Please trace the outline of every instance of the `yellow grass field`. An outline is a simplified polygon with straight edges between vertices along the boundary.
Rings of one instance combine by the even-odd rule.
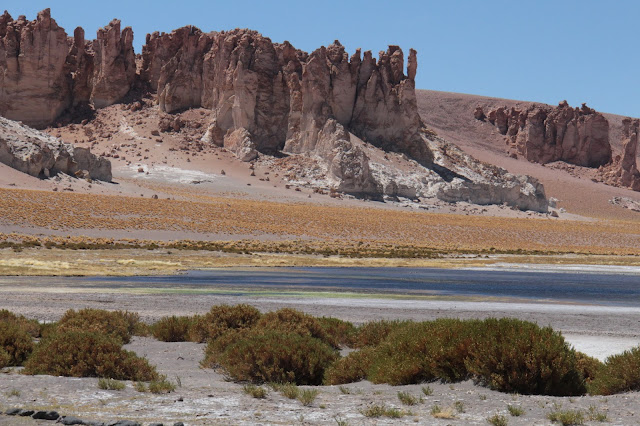
[[[191,201],[157,199],[11,189],[0,189],[0,223],[7,230],[30,228],[29,235],[45,234],[52,229],[59,235],[81,236],[92,230],[104,230],[106,235],[115,230],[131,230],[131,240],[152,240],[153,231],[168,231],[169,239],[180,240],[180,234],[201,235],[197,240],[243,240],[243,247],[250,251],[296,252],[290,247],[298,245],[303,253],[333,253],[355,255],[360,251],[374,250],[381,257],[390,257],[399,250],[409,256],[433,250],[449,252],[494,250],[506,252],[580,253],[622,255],[640,255],[640,222],[600,220],[588,221],[573,221],[539,218],[508,218],[402,211],[396,209],[337,207],[306,203],[284,203],[200,196]],[[0,238],[6,241],[23,238],[9,233]],[[49,239],[61,241],[66,238],[58,236]]]

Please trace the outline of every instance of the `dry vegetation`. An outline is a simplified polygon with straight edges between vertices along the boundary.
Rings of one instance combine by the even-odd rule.
[[[186,242],[187,248],[221,249],[226,245],[236,251],[335,254],[374,257],[427,257],[435,251],[541,252],[611,254],[640,254],[640,228],[636,222],[612,221],[562,221],[540,218],[505,218],[410,212],[390,209],[322,206],[303,203],[283,203],[200,196],[194,201],[170,200],[10,189],[0,189],[0,216],[4,225],[29,227],[79,234],[97,230],[107,231],[130,230],[138,237],[156,231],[183,233],[196,233],[203,239],[237,239],[254,235],[254,241],[235,242],[219,243],[214,247],[206,247],[214,243]],[[70,244],[70,239],[49,237],[57,245]],[[137,240],[129,240],[129,244],[135,245]]]

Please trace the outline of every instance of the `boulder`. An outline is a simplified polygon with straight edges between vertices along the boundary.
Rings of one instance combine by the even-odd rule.
[[[35,177],[48,177],[60,173],[65,173],[74,176],[77,172],[85,170],[88,178],[110,182],[112,178],[110,162],[102,157],[98,157],[90,152],[88,148],[76,148],[72,145],[64,143],[58,139],[10,120],[5,119],[0,117],[0,162]]]

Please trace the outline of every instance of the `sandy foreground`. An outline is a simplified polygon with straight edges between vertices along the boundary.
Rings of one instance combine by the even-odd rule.
[[[309,407],[271,390],[266,399],[258,400],[244,393],[242,384],[230,382],[213,370],[199,368],[199,362],[203,357],[204,345],[191,343],[167,343],[139,337],[126,347],[149,359],[169,379],[179,384],[175,392],[163,395],[137,392],[129,381],[124,391],[99,390],[96,379],[84,379],[43,376],[23,376],[14,370],[7,370],[0,377],[0,409],[13,407],[57,409],[63,415],[75,415],[84,419],[105,421],[129,419],[145,423],[183,421],[187,424],[346,424],[350,425],[411,423],[426,424],[487,424],[487,418],[496,414],[506,415],[510,424],[549,424],[548,413],[559,409],[584,411],[587,420],[589,408],[606,414],[610,424],[637,424],[636,414],[640,401],[640,394],[634,393],[603,397],[566,398],[502,394],[467,382],[451,384],[434,383],[395,387],[362,382],[341,386],[322,386],[316,399]],[[358,323],[383,318],[426,320],[445,317],[470,318],[515,317],[551,326],[561,331],[576,348],[601,359],[640,343],[640,309],[551,304],[505,303],[474,301],[428,300],[356,297],[267,297],[258,295],[238,296],[228,295],[138,294],[115,292],[100,288],[85,289],[65,288],[60,278],[49,286],[11,288],[3,285],[0,307],[43,320],[55,320],[68,308],[85,308],[122,309],[139,312],[144,320],[151,321],[166,315],[187,315],[206,312],[213,304],[249,303],[264,311],[293,307],[315,315],[333,316]],[[403,418],[368,418],[361,413],[375,403],[404,410]],[[401,391],[423,398],[419,405],[403,406],[396,395]],[[33,420],[0,415],[0,424],[38,424]],[[435,405],[452,414],[450,418],[435,418],[431,412]],[[508,405],[524,408],[523,416],[513,418],[506,409]],[[422,393],[421,386],[429,386],[434,392],[429,397]]]

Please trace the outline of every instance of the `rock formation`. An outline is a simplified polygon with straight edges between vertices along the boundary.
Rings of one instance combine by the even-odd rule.
[[[120,33],[120,21],[114,20],[106,27],[98,31],[97,41],[85,42],[82,28],[75,29],[74,38],[68,38],[66,32],[51,17],[49,9],[44,9],[33,22],[21,16],[15,21],[6,11],[0,18],[0,115],[10,119],[18,120],[35,127],[44,127],[52,123],[68,108],[79,103],[91,102],[97,107],[103,107],[119,100],[128,93],[134,82],[136,69],[132,43],[134,37],[130,27]]]
[[[590,167],[599,167],[610,162],[612,154],[611,146],[609,142],[609,123],[603,115],[583,104],[581,108],[571,108],[565,100],[555,107],[537,105],[524,110],[503,107],[490,111],[487,116],[488,120],[497,127],[499,132],[508,137],[511,154],[522,156],[530,161],[544,164],[560,160],[576,165]],[[474,115],[478,119],[479,111],[475,110]]]
[[[20,171],[36,177],[47,177],[60,173],[85,177],[110,182],[112,178],[110,162],[91,153],[89,149],[75,147],[51,136],[10,120],[0,117],[0,162]]]
[[[167,112],[202,106],[214,110],[216,116],[207,133],[217,145],[226,145],[225,138],[238,129],[245,129],[258,151],[268,153],[278,152],[301,153],[313,151],[326,121],[332,118],[349,132],[371,144],[390,151],[402,152],[424,164],[429,164],[433,158],[420,135],[422,124],[417,112],[414,80],[417,64],[415,51],[411,50],[406,77],[402,49],[393,45],[376,60],[366,51],[363,58],[358,50],[350,59],[340,42],[318,49],[310,54],[294,49],[289,43],[275,44],[255,31],[243,30],[206,34],[193,27],[185,27],[168,34],[152,33],[143,49],[143,68],[141,74],[151,86],[157,88],[160,108]]]
[[[640,131],[640,119],[624,118],[623,125],[622,155],[618,155],[610,164],[600,169],[600,176],[603,181],[610,185],[624,187],[632,189],[636,191],[640,191],[640,172],[637,165],[637,156],[639,140],[638,136]]]

